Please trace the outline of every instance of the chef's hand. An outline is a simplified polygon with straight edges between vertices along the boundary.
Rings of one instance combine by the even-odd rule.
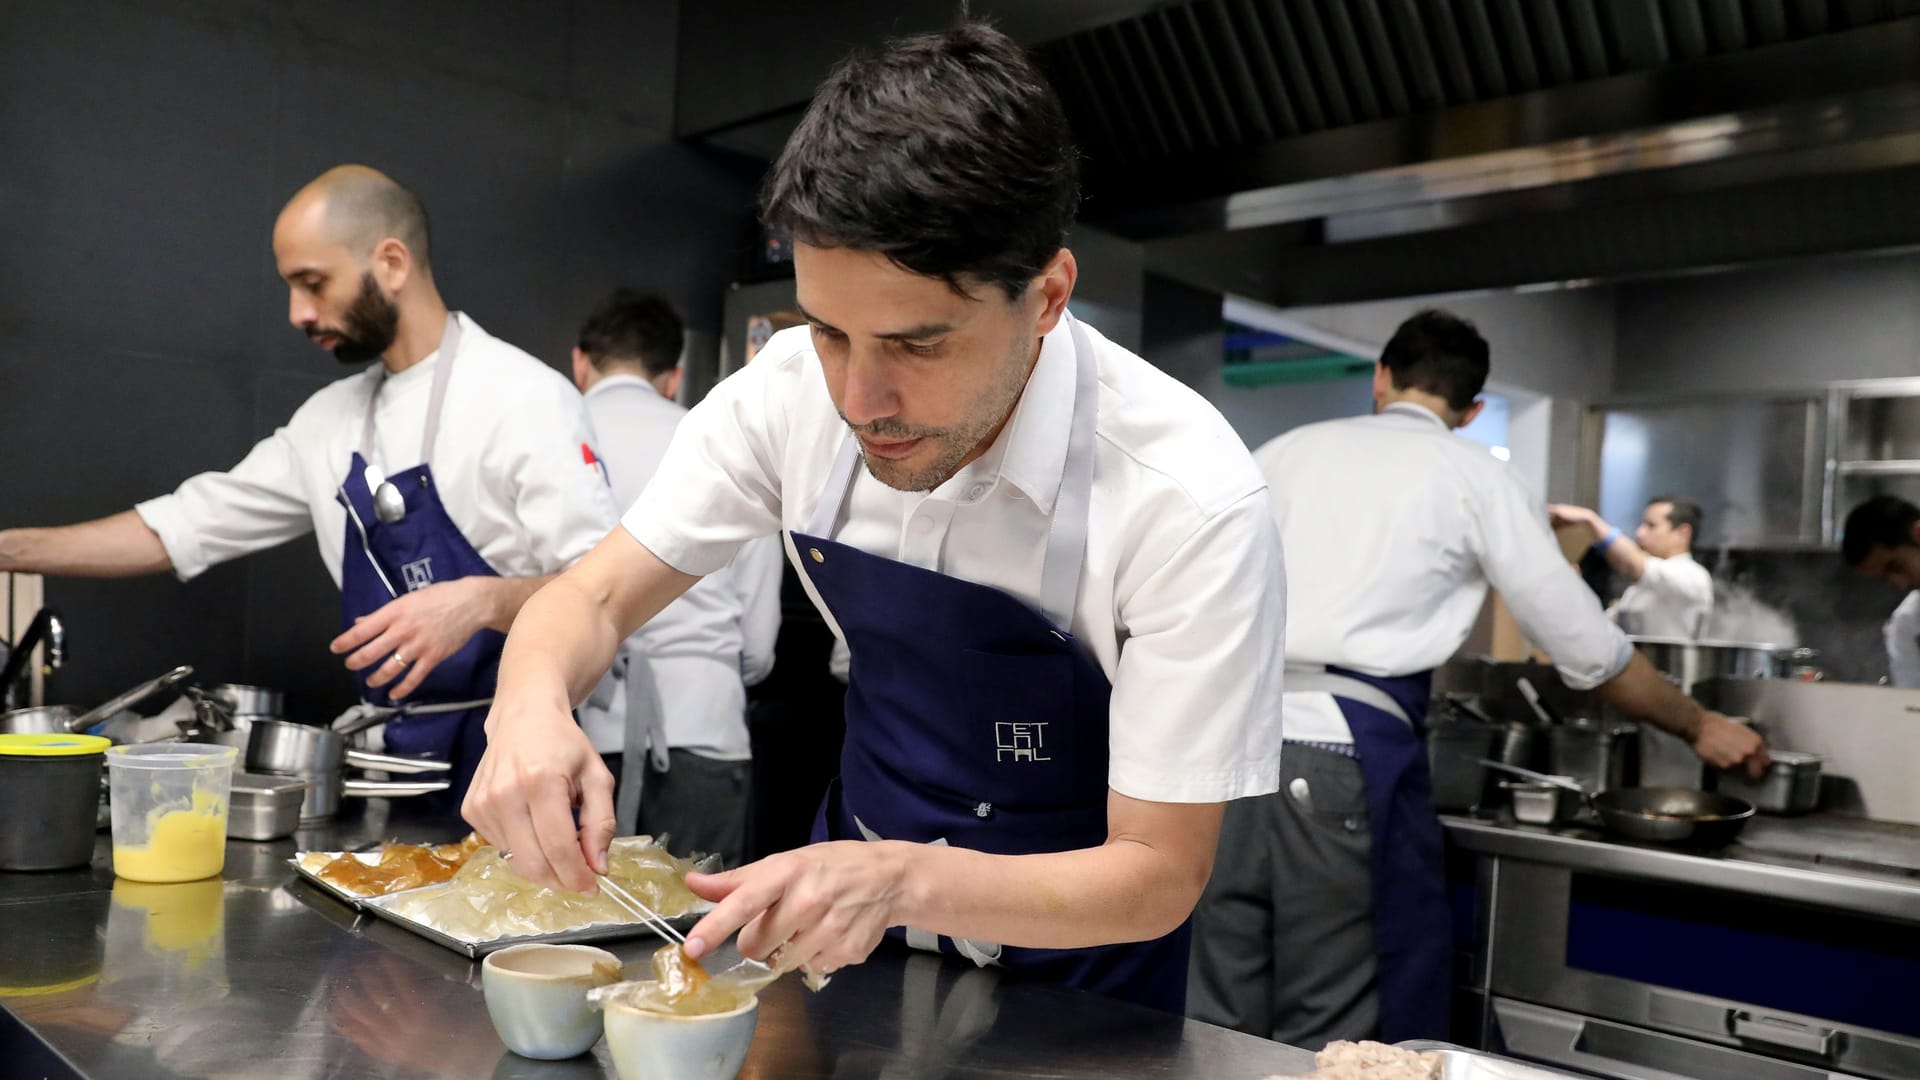
[[[1736,723],[1721,713],[1709,710],[1704,715],[1692,741],[1693,749],[1702,760],[1715,767],[1728,770],[1743,768],[1750,779],[1756,781],[1762,778],[1770,764],[1770,757],[1764,741],[1760,735],[1747,726]]]
[[[896,921],[910,860],[920,845],[886,841],[839,841],[812,845],[772,856],[731,871],[717,874],[688,873],[687,884],[696,895],[718,904],[687,935],[686,952],[696,959],[714,950],[738,929],[740,953],[785,971],[804,968],[822,976],[867,958]]]
[[[1598,537],[1604,530],[1605,524],[1598,514],[1587,508],[1563,504],[1549,504],[1548,511],[1552,525],[1556,528],[1586,528]]]
[[[388,695],[398,701],[413,692],[438,664],[459,650],[477,631],[493,622],[495,597],[491,579],[475,576],[432,584],[396,598],[369,615],[358,618],[354,625],[331,642],[330,649],[334,654],[347,654],[346,668],[356,672],[370,669],[367,684],[376,688],[400,680]]]
[[[489,742],[461,808],[464,820],[502,852],[511,851],[511,866],[518,875],[539,885],[591,894],[598,890],[593,875],[606,872],[608,848],[615,832],[614,778],[563,704],[523,702],[497,696],[485,724]],[[572,808],[579,806],[579,824],[576,830]]]

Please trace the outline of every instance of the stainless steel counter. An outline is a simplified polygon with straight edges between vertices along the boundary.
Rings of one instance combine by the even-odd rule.
[[[49,874],[0,874],[0,1059],[8,1075],[99,1078],[178,1077],[612,1077],[603,1042],[590,1056],[553,1064],[524,1060],[506,1051],[489,1024],[480,988],[479,965],[384,922],[366,919],[295,877],[285,862],[297,843],[229,843],[226,869],[220,880],[159,887],[114,881],[103,834],[91,869]],[[786,979],[763,994],[758,1031],[742,1077],[789,1080],[820,1077],[1134,1077],[1244,1080],[1312,1070],[1311,1053],[1078,992],[1002,984],[993,972],[885,948],[865,965],[842,972],[818,995]],[[300,849],[350,849],[380,835],[433,842],[455,839],[465,828],[445,820],[394,824],[377,817],[299,834]],[[647,957],[657,942],[641,937],[610,948],[629,962]]]
[[[1735,844],[1714,852],[1655,846],[1617,839],[1589,827],[1549,828],[1519,824],[1509,817],[1487,818],[1442,815],[1452,842],[1469,851],[1605,873],[1750,893],[1920,924],[1920,827],[1883,823],[1829,813],[1795,818],[1759,817],[1750,822]]]

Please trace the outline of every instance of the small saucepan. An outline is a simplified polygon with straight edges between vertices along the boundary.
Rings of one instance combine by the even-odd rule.
[[[373,781],[346,777],[343,769],[347,766],[404,774],[448,771],[449,762],[390,756],[347,748],[345,735],[331,729],[281,720],[256,719],[251,726],[245,757],[248,772],[304,778],[309,784],[301,806],[300,821],[309,824],[335,815],[342,797],[409,797],[445,791],[451,784],[445,779]]]
[[[1642,788],[1617,788],[1593,796],[1574,781],[1488,760],[1482,763],[1490,768],[1517,775],[1533,781],[1579,792],[1609,831],[1631,839],[1656,843],[1702,847],[1720,847],[1732,842],[1756,813],[1752,803],[1726,795],[1683,788],[1654,787]]]

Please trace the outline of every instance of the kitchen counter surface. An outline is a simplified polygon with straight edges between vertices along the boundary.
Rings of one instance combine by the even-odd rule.
[[[504,1050],[485,1013],[478,964],[389,924],[366,918],[295,876],[286,862],[297,842],[229,842],[226,869],[218,880],[162,887],[114,881],[103,832],[90,869],[44,874],[0,873],[0,1055],[8,1075],[99,1078],[180,1077],[613,1077],[603,1041],[591,1055],[553,1064],[522,1059]],[[766,991],[744,1078],[1112,1078],[1250,1080],[1313,1069],[1306,1051],[1079,992],[1002,984],[993,972],[885,948],[866,964],[838,973],[827,990],[813,995],[789,978]],[[465,827],[449,820],[388,821],[381,800],[368,800],[365,818],[298,834],[298,849],[352,849],[382,835],[426,843],[456,839]],[[629,963],[649,956],[657,940],[642,936],[607,946]]]
[[[1716,851],[1652,845],[1614,838],[1597,828],[1575,826],[1555,828],[1518,824],[1505,812],[1500,817],[1441,816],[1452,842],[1466,850],[1614,874],[1767,895],[1817,905],[1920,924],[1920,827],[1825,814],[1790,817],[1757,816],[1732,845]]]

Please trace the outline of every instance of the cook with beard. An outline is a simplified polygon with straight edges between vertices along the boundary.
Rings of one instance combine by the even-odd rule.
[[[608,534],[618,515],[590,448],[590,428],[578,393],[560,374],[446,307],[433,278],[426,211],[411,192],[375,169],[349,164],[329,170],[300,190],[281,211],[271,236],[278,272],[289,288],[289,322],[346,366],[371,365],[319,390],[230,470],[195,475],[172,492],[108,517],[75,525],[0,531],[0,570],[103,579],[171,571],[184,582],[222,562],[314,532],[322,560],[342,589],[342,632],[328,646],[357,680],[367,707],[389,717],[385,739],[388,752],[453,761],[456,799],[484,751],[483,722],[505,633],[528,596]]]

